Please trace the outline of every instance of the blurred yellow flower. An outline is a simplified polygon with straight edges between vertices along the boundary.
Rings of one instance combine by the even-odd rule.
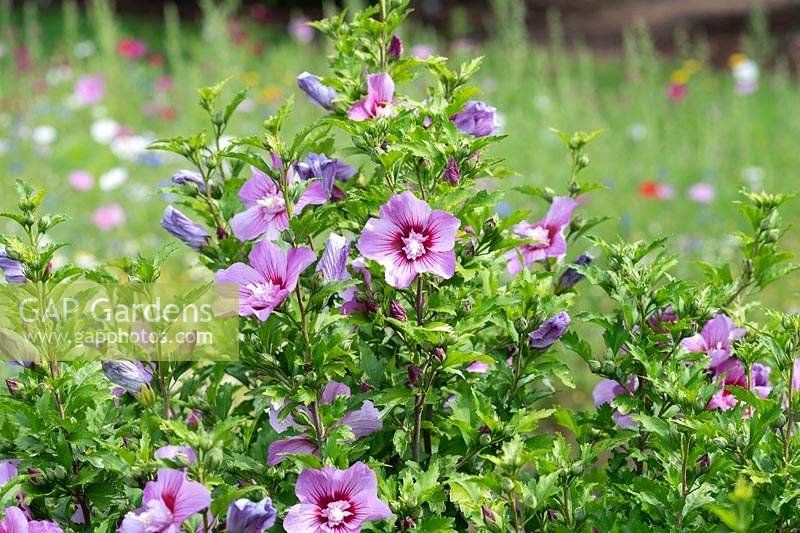
[[[244,73],[243,78],[245,85],[252,86],[258,84],[259,80],[259,76],[257,72],[251,70]]]
[[[283,93],[279,86],[272,85],[268,85],[264,87],[257,93],[256,97],[259,103],[265,104],[269,103],[274,102],[283,98]]]
[[[701,63],[696,59],[691,58],[686,60],[685,59],[682,70],[684,70],[690,75],[694,74],[699,71],[701,67]]]
[[[675,71],[671,74],[670,79],[670,83],[674,84],[683,85],[688,81],[690,74],[689,72],[682,68]]]
[[[744,61],[748,59],[746,55],[742,53],[735,53],[729,56],[728,64],[731,68]]]

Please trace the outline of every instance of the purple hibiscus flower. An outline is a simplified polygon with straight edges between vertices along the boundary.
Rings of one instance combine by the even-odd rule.
[[[326,199],[341,200],[344,196],[344,192],[335,185],[335,181],[345,181],[357,173],[356,169],[350,165],[339,160],[329,158],[323,154],[309,153],[303,160],[295,164],[294,168],[300,178],[304,180],[318,180],[309,185],[308,190],[312,190],[314,195],[324,194]]]
[[[276,240],[279,236],[281,231],[289,227],[289,214],[284,196],[278,184],[270,177],[260,170],[252,167],[252,177],[242,187],[239,192],[239,197],[246,207],[245,211],[236,214],[231,221],[231,226],[236,237],[243,241],[255,239],[263,235],[269,240]],[[329,196],[318,182],[313,182],[304,192],[294,207],[294,214],[300,214],[306,205],[318,205],[327,202]],[[283,162],[273,153],[272,158],[273,167],[283,172]],[[297,179],[294,170],[290,167],[286,177],[287,181],[291,183]]]
[[[499,131],[500,127],[498,122],[495,108],[481,101],[473,100],[467,102],[463,110],[450,117],[451,120],[462,133],[478,137],[491,135]]]
[[[349,427],[356,438],[362,438],[382,429],[383,425],[378,412],[371,401],[364,401],[361,407],[357,410],[348,412],[332,426],[345,425]],[[276,441],[271,444],[268,453],[268,464],[276,465],[285,459],[287,454],[317,454],[319,450],[317,445],[311,437],[305,434],[301,434],[290,438]],[[282,433],[291,427],[300,431],[306,431],[307,427],[296,422],[290,413],[281,419],[281,411],[286,407],[286,403],[279,409],[270,408],[270,424],[276,432]],[[341,382],[331,381],[326,384],[321,394],[320,402],[325,405],[333,403],[338,397],[350,398],[351,394],[349,387]],[[308,417],[314,416],[305,406],[298,408],[303,409]]]
[[[735,327],[731,319],[724,314],[720,314],[713,319],[707,322],[701,332],[683,340],[679,343],[689,352],[699,352],[706,353],[710,358],[709,369],[713,372],[731,356],[731,341],[739,339],[747,333],[745,329]]]
[[[380,218],[371,218],[364,227],[357,246],[359,250],[365,257],[376,261],[384,267],[386,282],[396,288],[406,288],[413,282],[417,274],[430,273],[446,279],[453,277],[455,266],[455,236],[460,224],[459,220],[447,212],[431,209],[427,203],[417,198],[409,191],[393,196],[380,210]]]
[[[27,281],[25,274],[23,265],[18,261],[10,258],[4,248],[0,247],[0,270],[2,270],[7,283],[12,284],[21,284]]]
[[[285,251],[269,241],[259,241],[249,255],[250,265],[238,263],[217,272],[216,281],[222,294],[239,298],[239,316],[254,315],[262,321],[267,319],[273,310],[279,306],[294,289],[300,275],[316,258],[314,252],[307,247],[293,248]]]
[[[532,241],[506,253],[506,257],[508,261],[507,270],[513,275],[519,273],[523,268],[519,255],[521,255],[524,262],[524,267],[529,267],[535,262],[550,257],[559,257],[565,255],[567,248],[563,229],[569,224],[570,218],[577,204],[571,197],[557,196],[553,200],[547,215],[539,221],[532,224],[526,221],[514,225],[514,232],[518,237]]]
[[[136,533],[149,532],[176,533],[181,530],[181,525],[190,517],[208,507],[211,500],[209,491],[200,483],[188,480],[186,472],[169,469],[159,469],[156,480],[148,482],[144,488],[142,507],[127,514],[119,528],[117,533]]]
[[[606,403],[610,404],[613,399],[621,395],[632,394],[638,389],[639,381],[637,375],[632,375],[625,386],[615,381],[608,379],[601,380],[595,387],[592,394],[596,408]],[[622,428],[631,429],[637,426],[636,422],[628,415],[623,413],[618,410],[615,410],[612,417],[617,425]]]
[[[203,227],[189,218],[171,205],[168,205],[165,209],[161,221],[161,225],[165,230],[188,246],[198,251],[207,244],[210,238],[209,235]]]
[[[392,518],[392,513],[388,506],[377,497],[377,477],[364,463],[358,462],[346,470],[340,470],[330,467],[319,469],[305,469],[299,476],[295,487],[295,491],[300,503],[290,508],[283,523],[286,533],[306,533],[359,532],[364,523]]]
[[[267,497],[258,502],[254,502],[246,499],[239,499],[232,502],[228,508],[225,530],[229,533],[262,533],[274,525],[277,517],[277,511],[273,506],[270,498]]]
[[[349,118],[356,121],[362,121],[382,116],[394,116],[396,112],[393,105],[395,101],[394,96],[394,83],[391,77],[386,73],[369,74],[367,81],[368,88],[367,97],[352,105],[348,113]]]
[[[539,328],[529,333],[529,340],[531,348],[542,349],[546,349],[556,342],[566,331],[570,323],[570,318],[568,313],[562,311],[546,320]]]
[[[307,72],[303,72],[297,78],[297,85],[308,97],[309,101],[315,103],[328,110],[334,109],[333,101],[337,96],[336,91],[332,88],[325,85],[315,76]]]
[[[183,462],[191,466],[196,460],[196,452],[191,448],[186,446],[168,445],[157,449],[154,453],[154,457],[157,459],[166,459],[175,462]]]
[[[5,517],[0,523],[0,533],[63,533],[62,528],[56,523],[49,521],[44,521],[28,520],[24,512],[17,507],[10,507],[5,510]]]

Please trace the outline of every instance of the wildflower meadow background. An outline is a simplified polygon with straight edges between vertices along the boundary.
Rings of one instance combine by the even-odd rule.
[[[287,24],[276,24],[265,5],[203,1],[201,19],[188,22],[169,4],[162,20],[116,15],[106,0],[46,8],[0,0],[0,263],[4,278],[0,338],[6,389],[0,396],[0,532],[115,531],[130,532],[587,531],[796,531],[800,526],[800,444],[797,433],[800,381],[800,318],[796,313],[797,130],[797,81],[774,44],[763,9],[754,2],[749,25],[723,67],[711,65],[707,42],[678,33],[676,55],[659,57],[645,26],[628,29],[622,58],[601,59],[563,33],[557,12],[548,17],[549,45],[529,43],[523,2],[493,1],[494,30],[483,40],[472,38],[468,19],[454,15],[448,42],[418,24],[406,0],[327,8],[319,21],[294,12]],[[239,312],[214,331],[239,344],[180,342],[75,342],[75,333],[95,330],[88,303],[99,294],[122,306],[181,283],[194,288],[172,302],[182,308],[205,297],[220,297]],[[129,332],[166,335],[170,320],[131,320]],[[47,302],[74,294],[73,321],[49,311]],[[19,312],[30,299],[37,311],[35,320]]]

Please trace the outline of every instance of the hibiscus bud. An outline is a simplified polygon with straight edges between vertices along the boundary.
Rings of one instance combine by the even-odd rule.
[[[565,312],[560,312],[547,320],[537,329],[529,334],[530,344],[531,348],[544,349],[549,347],[565,333],[570,323],[570,316]]]
[[[446,357],[446,353],[444,349],[440,347],[437,347],[432,350],[431,354],[440,362],[444,361]]]
[[[400,303],[393,299],[390,303],[389,310],[389,317],[405,322],[409,319],[406,311],[400,304]]]
[[[270,498],[267,497],[257,503],[246,499],[239,499],[234,501],[229,505],[226,522],[226,531],[229,533],[261,533],[272,527],[275,523],[277,516],[277,511],[273,506]]]
[[[578,521],[582,521],[584,520],[586,516],[586,512],[584,507],[577,507],[573,513],[573,518]]]
[[[558,513],[552,508],[547,511],[549,519],[552,521],[556,521],[558,518]]]
[[[199,173],[189,170],[180,170],[171,177],[172,182],[178,185],[187,185],[198,190],[205,195],[206,190],[206,186],[202,177]]]
[[[485,520],[486,521],[492,523],[496,523],[496,517],[492,510],[487,506],[486,505],[482,505],[482,513]]]
[[[303,72],[298,76],[297,81],[298,86],[308,97],[309,101],[315,103],[328,110],[333,110],[333,100],[338,96],[335,90],[325,85],[315,76],[307,72]]]
[[[104,361],[100,364],[107,379],[114,384],[123,388],[128,392],[135,394],[140,392],[149,382],[151,378],[144,371],[141,367],[130,361]]]
[[[594,360],[590,360],[589,362],[589,366],[592,373],[599,373],[601,370],[601,363],[598,361]]]
[[[365,393],[370,392],[368,391],[374,390],[374,387],[370,384],[363,380],[362,379],[359,383],[359,388],[360,392]]]
[[[140,404],[147,408],[151,408],[155,406],[156,400],[155,394],[153,390],[147,385],[143,385],[138,393],[135,395]]]
[[[229,237],[229,233],[223,228],[219,226],[216,230],[216,234],[218,239],[221,240],[225,239]]]
[[[11,396],[14,396],[15,394],[21,387],[20,383],[14,379],[10,378],[9,378],[7,379],[6,380],[6,385],[9,392]]]
[[[191,429],[196,430],[199,426],[202,421],[203,416],[201,411],[197,409],[192,409],[185,419],[185,425]]]
[[[558,287],[562,289],[570,289],[585,277],[580,273],[572,267],[568,267],[561,275],[558,280]],[[582,253],[572,264],[584,266],[589,264],[593,261],[593,257],[587,253]]]
[[[391,39],[390,44],[388,50],[389,57],[394,60],[398,59],[402,56],[404,49],[403,43],[401,39],[398,35],[393,35]]]
[[[710,458],[708,453],[704,453],[697,459],[696,464],[697,468],[702,472],[706,472],[710,465]]]
[[[457,162],[455,158],[450,158],[445,168],[443,176],[444,180],[452,185],[456,185],[460,180],[461,175],[459,167]]]
[[[192,248],[199,251],[202,247],[208,243],[209,236],[203,227],[190,219],[171,205],[167,205],[161,220],[161,226],[168,232]]]
[[[407,380],[407,386],[412,389],[416,383],[421,379],[423,374],[421,369],[413,365],[409,365],[407,372],[408,379]]]

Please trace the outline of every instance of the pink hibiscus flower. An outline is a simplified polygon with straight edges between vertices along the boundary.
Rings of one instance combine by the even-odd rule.
[[[431,209],[427,203],[418,199],[410,192],[405,192],[399,195],[394,195],[380,210],[380,218],[371,218],[364,227],[357,245],[359,250],[365,257],[376,261],[384,267],[386,282],[396,288],[406,288],[413,282],[417,274],[430,273],[447,280],[453,276],[455,268],[455,236],[460,224],[459,220],[447,212]]]
[[[352,105],[348,113],[349,118],[356,121],[362,121],[382,116],[394,116],[396,112],[393,107],[394,100],[393,96],[394,90],[394,83],[391,77],[387,73],[369,74],[367,83],[368,85],[368,92],[366,98],[359,101]]]
[[[523,265],[520,261],[520,254],[526,268],[535,262],[550,257],[560,257],[566,253],[567,248],[563,230],[569,223],[572,214],[577,204],[571,197],[557,196],[553,200],[547,215],[539,221],[532,224],[526,221],[514,225],[514,231],[517,236],[532,241],[506,253],[508,272],[515,275],[523,269]]]

